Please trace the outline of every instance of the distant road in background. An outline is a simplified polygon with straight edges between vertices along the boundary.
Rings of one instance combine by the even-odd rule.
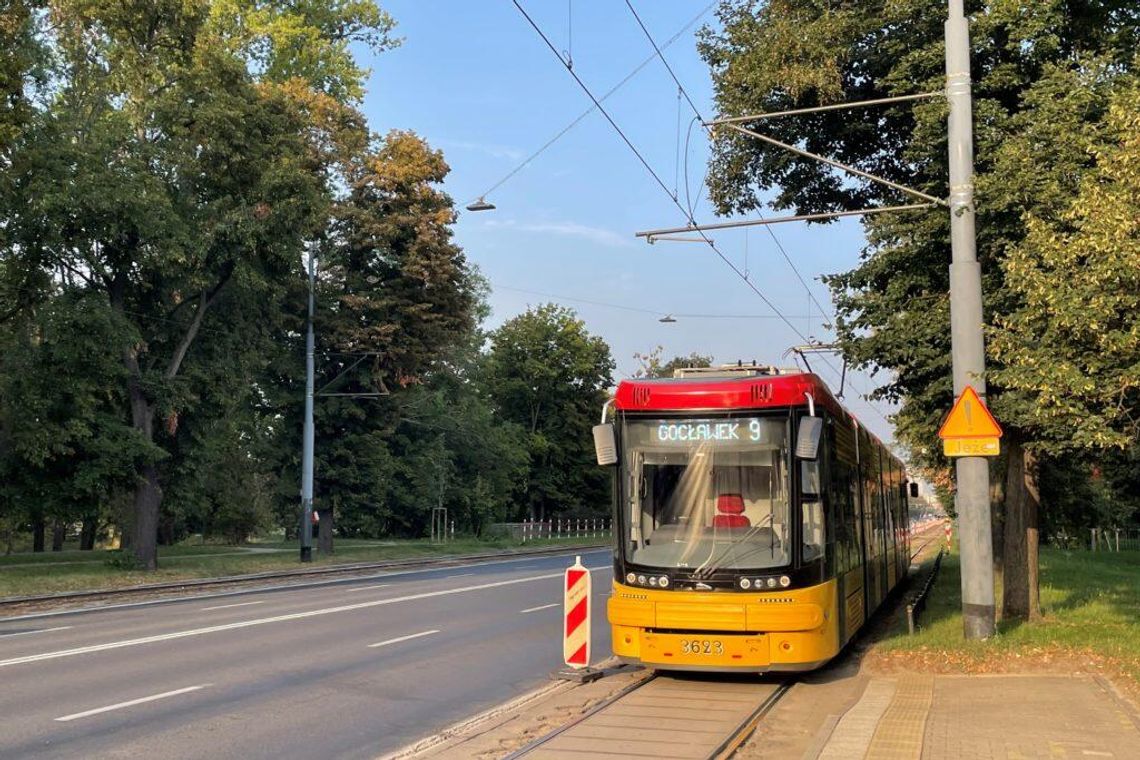
[[[308,589],[271,589],[205,599],[183,599],[152,605],[0,621],[0,758],[134,757],[192,758],[375,757],[540,685],[561,665],[562,571],[574,561],[573,553],[390,574]],[[611,551],[607,549],[582,553],[582,563],[594,570],[594,661],[611,654],[603,606],[611,583]]]

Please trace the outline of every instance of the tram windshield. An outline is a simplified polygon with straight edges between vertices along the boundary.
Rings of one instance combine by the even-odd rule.
[[[621,510],[627,560],[644,566],[710,572],[720,568],[745,569],[778,567],[790,563],[790,516],[787,472],[789,457],[786,419],[751,417],[730,419],[628,420],[623,426],[623,505]]]

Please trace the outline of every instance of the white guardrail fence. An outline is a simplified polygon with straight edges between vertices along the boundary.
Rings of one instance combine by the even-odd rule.
[[[490,526],[491,531],[509,535],[516,540],[524,542],[542,539],[578,538],[585,539],[607,539],[611,537],[612,522],[610,518],[557,518],[543,521],[528,521],[508,523],[495,523]]]

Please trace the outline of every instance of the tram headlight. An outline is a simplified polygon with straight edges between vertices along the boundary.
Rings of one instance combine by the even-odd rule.
[[[750,589],[752,585],[752,581],[747,578],[740,578],[739,584],[742,589],[746,590]]]
[[[783,588],[787,588],[791,585],[791,581],[790,576],[784,575],[779,578],[779,585]]]
[[[634,584],[637,579],[636,573],[631,572],[626,575],[626,581],[630,584]]]
[[[777,579],[773,577],[769,577],[766,582],[768,588],[775,588],[777,585]]]
[[[660,588],[667,588],[670,582],[668,576],[663,576],[658,579],[658,584]]]
[[[643,585],[645,585],[647,581],[646,576],[642,575],[638,575],[637,580],[638,584]]]
[[[656,587],[658,582],[657,577],[651,576],[648,579],[648,584],[652,587]]]

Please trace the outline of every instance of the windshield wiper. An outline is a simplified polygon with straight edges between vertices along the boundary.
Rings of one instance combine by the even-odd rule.
[[[768,527],[765,523],[771,523],[774,515],[770,513],[760,522],[756,525],[751,527],[747,533],[737,539],[714,558],[712,556],[694,571],[694,577],[706,579],[723,567],[720,563],[728,554],[736,552],[739,547],[763,528]],[[756,547],[752,550],[758,550],[765,547]],[[774,550],[774,542],[770,549]]]

